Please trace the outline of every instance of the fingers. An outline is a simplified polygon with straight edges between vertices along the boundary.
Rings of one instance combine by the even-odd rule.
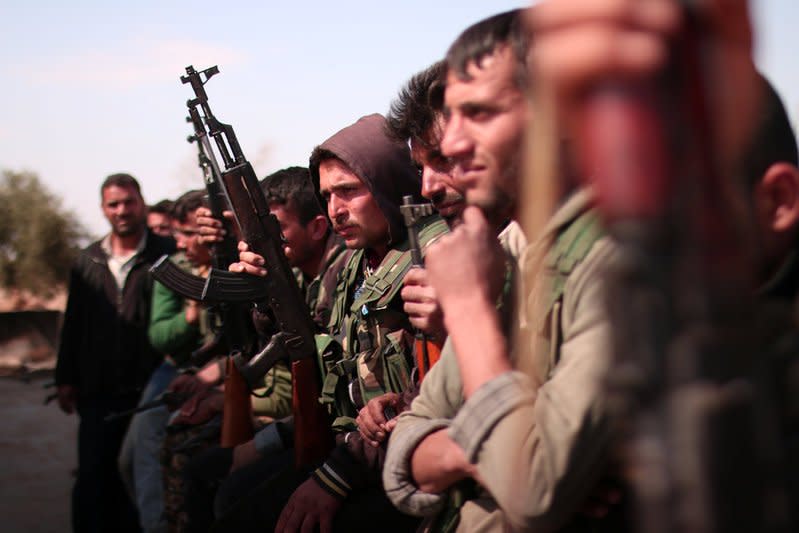
[[[306,514],[303,519],[300,529],[300,533],[315,533],[317,524],[320,518],[314,514]]]
[[[680,20],[680,8],[677,2],[670,0],[607,0],[601,3],[594,0],[573,0],[565,1],[559,0],[540,3],[528,11],[528,21],[534,32],[551,30],[576,24],[597,23],[604,23],[629,26],[635,26],[662,33],[675,32]]]
[[[320,533],[332,533],[333,529],[332,525],[333,515],[331,514],[322,514],[320,517],[319,527]]]
[[[292,531],[287,528],[287,526],[289,523],[292,512],[292,504],[290,499],[289,501],[283,509],[281,513],[275,528],[275,533],[282,533],[286,531]]]
[[[681,26],[682,10],[679,2],[668,0],[609,0],[602,2],[591,0],[562,0],[542,2],[527,11],[527,25],[535,36],[532,57],[536,72],[535,76],[552,84],[562,98],[567,99],[585,89],[587,85],[605,80],[609,77],[636,78],[650,75],[664,65],[668,57],[669,39]]]
[[[432,286],[427,284],[423,285],[411,284],[406,284],[401,291],[401,296],[405,302],[436,302],[436,294],[435,290]]]
[[[384,435],[380,436],[382,433],[380,426],[373,418],[369,412],[366,406],[361,409],[356,419],[359,431],[362,436],[367,442],[374,447],[378,447]]]
[[[430,285],[427,278],[427,271],[423,268],[411,268],[404,277],[403,282],[405,286],[416,286],[425,287]]]
[[[487,220],[482,210],[474,206],[468,206],[463,213],[463,223],[454,230],[451,235],[462,233],[488,232],[489,229]]]
[[[250,251],[246,242],[242,241],[238,242],[239,256],[239,262],[231,264],[228,269],[232,272],[246,273],[263,277],[267,275],[267,271],[264,267],[265,261],[263,257]]]
[[[361,434],[373,447],[378,447],[382,441],[384,441],[390,431],[384,412],[387,406],[391,406],[396,407],[399,403],[400,399],[399,395],[391,392],[370,400],[360,411],[356,420]],[[389,426],[393,429],[397,422]]]
[[[198,228],[200,242],[204,244],[211,244],[222,241],[226,234],[222,222],[212,216],[210,209],[203,207],[199,207],[196,212],[196,221]]]
[[[385,428],[388,433],[391,433],[396,426],[398,422],[398,418],[394,418],[385,423]]]

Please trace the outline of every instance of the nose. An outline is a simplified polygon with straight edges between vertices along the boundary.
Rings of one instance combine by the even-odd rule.
[[[118,215],[122,215],[128,213],[132,210],[132,206],[127,202],[122,201],[118,203],[115,210]]]
[[[443,155],[447,157],[458,157],[470,152],[472,148],[472,144],[464,129],[464,123],[461,117],[457,114],[453,113],[446,123],[440,144],[440,148]]]
[[[422,172],[422,186],[421,193],[423,197],[429,200],[433,200],[434,196],[442,192],[444,188],[442,183],[438,178],[438,172],[424,164]]]
[[[346,203],[335,194],[331,194],[328,200],[328,215],[332,221],[343,222],[346,218],[347,214]]]

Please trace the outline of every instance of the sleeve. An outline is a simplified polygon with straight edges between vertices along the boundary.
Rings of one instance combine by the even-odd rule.
[[[312,477],[326,490],[332,495],[338,498],[343,498],[353,490],[381,484],[381,474],[383,470],[385,461],[386,443],[376,448],[365,442],[359,432],[353,431],[337,437],[340,442],[322,466],[312,473]],[[419,392],[418,387],[412,383],[403,392],[400,405],[409,405]]]
[[[449,427],[463,400],[461,381],[456,359],[451,344],[448,340],[442,350],[441,358],[426,376],[422,383],[419,395],[413,402],[410,409],[399,416],[398,422],[390,437],[383,472],[383,483],[385,492],[394,505],[401,511],[416,516],[425,516],[434,514],[443,506],[445,499],[444,495],[426,493],[418,489],[413,479],[410,464],[413,453],[417,445],[428,435],[441,429]]]
[[[276,419],[285,417],[292,414],[292,381],[291,372],[285,364],[281,362],[275,365],[265,376],[265,387],[257,392],[261,396],[252,396],[253,413],[257,416],[268,416]]]
[[[70,385],[79,386],[79,357],[82,342],[81,335],[85,314],[85,293],[83,281],[76,264],[71,270],[67,303],[60,333],[60,340],[55,375],[56,385]]]
[[[607,239],[598,243],[568,280],[564,292],[562,319],[563,340],[557,365],[551,378],[536,390],[527,375],[517,371],[506,373],[485,384],[469,398],[451,424],[448,435],[465,450],[469,460],[475,463],[485,486],[503,510],[508,521],[515,527],[543,532],[556,530],[568,521],[599,477],[604,467],[610,434],[602,403],[602,380],[610,365],[610,326],[605,312],[602,273],[613,256],[613,248]]]
[[[164,354],[173,354],[192,349],[197,340],[199,333],[199,325],[186,323],[184,309],[184,298],[157,281],[154,281],[148,337],[153,347],[158,351]]]

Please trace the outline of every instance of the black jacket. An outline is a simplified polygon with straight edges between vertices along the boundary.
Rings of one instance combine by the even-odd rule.
[[[145,249],[137,256],[121,293],[107,265],[108,256],[98,240],[81,252],[71,271],[68,302],[62,327],[55,382],[59,385],[75,385],[78,389],[78,399],[83,402],[117,397],[138,395],[154,369],[164,358],[149,343],[147,335],[151,305],[152,281],[149,268],[161,255],[174,253],[175,241],[148,232]]]

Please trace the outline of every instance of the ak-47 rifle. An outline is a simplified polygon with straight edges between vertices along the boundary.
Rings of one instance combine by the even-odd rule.
[[[408,230],[408,236],[413,267],[424,267],[424,261],[418,237],[418,224],[420,220],[433,214],[434,210],[432,204],[413,204],[413,196],[405,195],[400,209],[406,226]],[[417,370],[420,382],[432,366],[440,359],[441,344],[428,338],[424,332],[415,327],[415,350]]]
[[[118,412],[114,412],[104,417],[104,422],[110,422],[136,414],[142,412],[154,409],[163,406],[178,406],[189,398],[184,394],[172,391],[165,391],[153,400],[144,403],[134,408]]]
[[[207,304],[206,309],[213,335],[209,340],[191,354],[192,363],[201,368],[211,359],[221,353],[220,346],[227,347],[227,353],[235,351],[249,353],[254,349],[256,336],[252,324],[249,306],[246,302],[231,302],[220,301]],[[212,217],[222,222],[225,233],[221,241],[214,244],[211,248],[211,263],[213,268],[224,270],[231,264],[238,260],[237,244],[230,224],[223,214],[227,202],[221,187],[221,181],[218,168],[213,165],[206,152],[205,145],[201,140],[205,133],[202,121],[196,108],[191,106],[187,120],[193,124],[195,133],[187,138],[188,142],[197,144],[198,152],[198,164],[202,171],[208,200],[208,204]]]
[[[274,318],[277,331],[263,350],[255,355],[241,353],[232,358],[229,366],[233,374],[240,374],[250,389],[259,388],[264,375],[280,360],[291,362],[293,382],[293,404],[295,420],[295,458],[299,464],[309,464],[324,456],[333,444],[326,412],[318,401],[320,389],[316,346],[314,336],[316,329],[283,250],[283,239],[277,219],[270,212],[268,204],[252,167],[245,157],[231,126],[218,121],[210,109],[204,85],[218,70],[216,66],[199,72],[190,65],[180,81],[191,85],[196,97],[186,102],[189,109],[200,115],[202,130],[197,136],[202,143],[212,169],[218,169],[223,192],[233,212],[242,237],[251,250],[264,258],[268,272],[264,278],[212,268],[200,294],[194,294],[201,301],[249,301],[269,308]],[[208,138],[213,139],[224,166],[223,170],[219,165]]]
[[[738,207],[744,202],[732,178],[718,171],[703,79],[701,35],[686,8],[687,29],[674,46],[671,66],[661,79],[645,82],[609,82],[596,88],[588,100],[578,149],[597,194],[600,213],[619,250],[619,262],[608,278],[608,303],[616,361],[608,374],[609,405],[619,433],[619,452],[624,471],[629,472],[636,506],[636,532],[714,532],[787,531],[781,517],[767,452],[773,432],[762,413],[752,369],[761,355],[754,332],[753,272],[745,226],[751,222]]]

